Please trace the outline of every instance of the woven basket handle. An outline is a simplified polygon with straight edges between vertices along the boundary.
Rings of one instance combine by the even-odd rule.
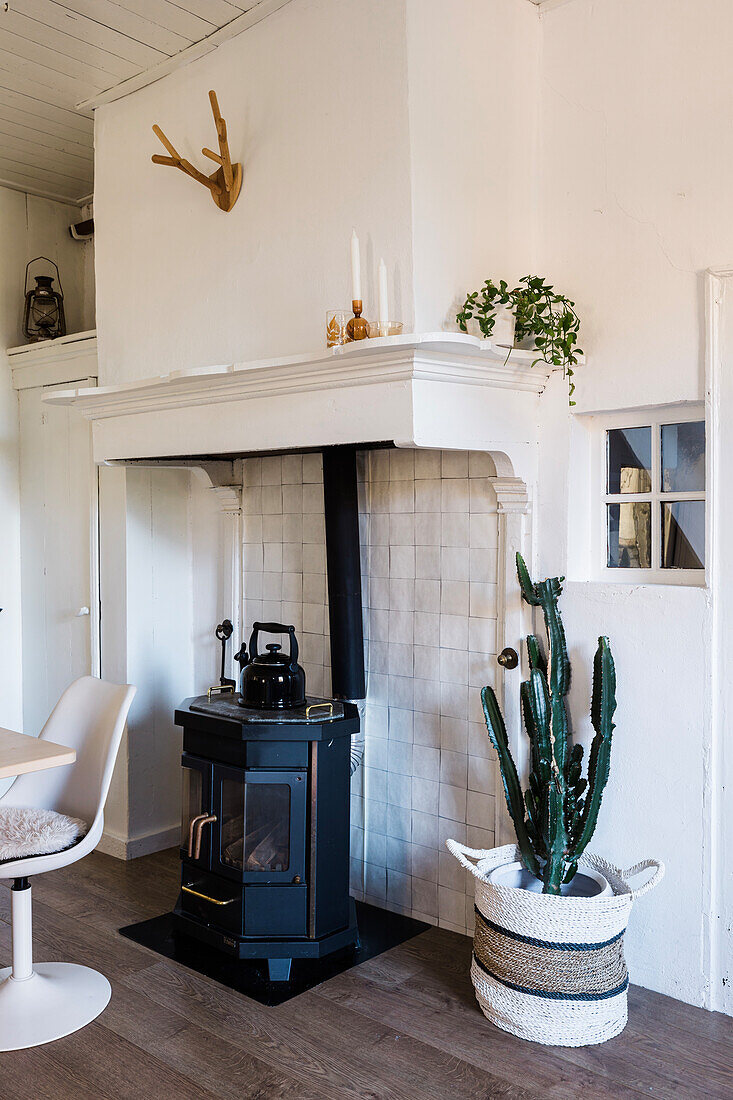
[[[655,859],[646,859],[636,864],[630,868],[621,872],[621,877],[626,881],[643,871],[649,868],[655,868],[655,872],[642,886],[637,889],[632,891],[632,896],[634,900],[642,896],[650,891],[657,886],[664,876],[665,872],[665,866],[663,862]]]
[[[486,850],[482,849],[472,849],[452,839],[448,839],[445,844],[449,852],[475,877],[483,880],[485,876],[485,871],[490,868],[485,868],[483,873],[479,872],[474,860],[486,860],[493,856],[497,866],[507,861],[507,852],[513,847]]]

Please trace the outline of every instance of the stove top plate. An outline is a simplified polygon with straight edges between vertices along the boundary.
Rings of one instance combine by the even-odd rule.
[[[246,707],[239,703],[239,694],[214,696],[211,700],[205,695],[194,698],[188,705],[191,711],[234,720],[243,724],[306,723],[322,723],[343,718],[345,713],[344,706],[341,701],[308,696],[304,706],[285,709],[265,709]],[[308,709],[319,704],[330,704],[333,710],[330,714],[320,705],[314,713],[308,714]]]

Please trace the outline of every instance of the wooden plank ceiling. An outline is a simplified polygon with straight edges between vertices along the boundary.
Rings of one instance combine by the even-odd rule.
[[[0,4],[0,184],[66,201],[79,202],[93,192],[93,104],[99,97],[116,98],[112,89],[133,90],[163,75],[178,63],[200,55],[282,5],[288,0],[10,0]]]

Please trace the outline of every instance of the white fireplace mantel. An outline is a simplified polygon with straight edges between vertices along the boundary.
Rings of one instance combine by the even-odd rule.
[[[378,445],[489,452],[496,472],[489,476],[496,494],[499,543],[498,644],[515,646],[531,627],[516,585],[511,585],[517,550],[532,560],[532,499],[536,488],[541,396],[553,368],[526,351],[510,352],[466,334],[435,333],[369,341],[292,357],[186,370],[111,387],[66,389],[47,394],[48,403],[73,406],[92,422],[94,460],[99,464],[197,466],[206,470],[221,505],[223,561],[228,564],[224,606],[240,609],[242,565],[241,467],[233,460],[256,453],[316,450],[337,444]],[[500,677],[497,683],[516,759],[522,764],[519,677]],[[497,786],[495,830],[500,841],[508,840],[501,792]]]
[[[299,356],[185,370],[111,387],[66,390],[48,395],[49,403],[73,405],[92,421],[94,458],[97,463],[205,457],[211,459],[271,451],[301,450],[343,443],[394,443],[398,446],[484,450],[508,456],[504,472],[527,476],[529,453],[537,435],[540,397],[552,369],[528,351],[507,351],[464,333],[434,333],[370,340]]]

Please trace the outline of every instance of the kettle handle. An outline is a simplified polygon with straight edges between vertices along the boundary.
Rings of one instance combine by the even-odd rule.
[[[299,650],[294,626],[270,622],[263,623],[254,622],[249,644],[250,662],[258,656],[257,643],[257,636],[260,631],[276,634],[288,633],[289,637],[289,665],[294,670],[297,666]]]

